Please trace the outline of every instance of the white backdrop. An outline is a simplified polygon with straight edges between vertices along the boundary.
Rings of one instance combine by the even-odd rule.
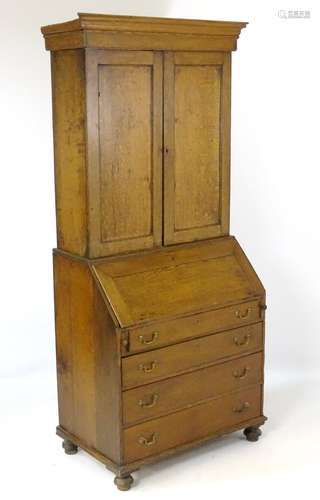
[[[0,205],[1,221],[1,313],[0,386],[2,397],[1,411],[5,426],[13,426],[12,432],[23,442],[26,455],[23,460],[29,461],[28,448],[38,448],[37,433],[41,435],[48,449],[41,469],[46,481],[63,481],[70,474],[78,478],[83,464],[83,483],[77,496],[92,492],[92,481],[99,485],[99,497],[111,480],[103,476],[99,467],[81,454],[66,466],[53,432],[56,422],[52,272],[51,248],[55,246],[53,159],[51,115],[50,60],[39,30],[41,25],[73,19],[77,12],[90,12],[249,21],[238,42],[238,51],[233,54],[232,119],[232,205],[231,230],[245,250],[267,289],[267,386],[266,413],[272,416],[282,433],[284,455],[273,456],[274,448],[281,438],[270,436],[256,456],[249,448],[245,459],[263,482],[267,470],[277,489],[289,487],[284,481],[296,481],[291,493],[298,495],[300,483],[295,470],[301,471],[301,463],[295,462],[294,457],[310,454],[307,441],[297,443],[294,428],[309,425],[308,433],[316,432],[312,427],[312,416],[319,402],[320,316],[319,312],[320,278],[318,259],[320,238],[318,228],[320,202],[318,193],[320,178],[318,144],[320,105],[319,39],[320,7],[315,0],[300,0],[299,5],[275,0],[266,2],[226,0],[222,2],[177,0],[130,0],[94,1],[72,0],[65,1],[16,0],[2,5],[0,22],[1,90],[0,94],[1,160]],[[190,491],[198,485],[199,474],[211,497],[213,486],[206,483],[208,457],[215,456],[212,472],[219,480],[213,494],[223,494],[233,488],[228,481],[228,460],[234,459],[235,480],[243,481],[243,469],[237,469],[237,453],[230,440],[230,446],[210,445],[205,450],[186,459],[178,459],[169,466],[153,466],[149,488],[160,479],[159,494],[181,488],[181,474],[189,469]],[[280,19],[278,10],[310,10],[311,19]],[[28,472],[16,487],[26,488],[22,494],[38,498],[33,490],[35,478]],[[149,494],[147,472],[135,494]],[[40,467],[41,450],[37,450],[31,466]],[[261,471],[257,464],[259,453],[264,461]],[[13,441],[8,431],[8,449]],[[275,473],[282,469],[281,479]],[[242,441],[238,452],[243,454]],[[22,496],[18,488],[15,496]],[[52,459],[56,472],[53,476]]]

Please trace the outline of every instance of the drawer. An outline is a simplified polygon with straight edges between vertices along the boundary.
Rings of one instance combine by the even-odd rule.
[[[261,415],[261,385],[224,396],[175,413],[128,428],[124,430],[124,458],[127,463],[160,453],[166,450],[207,437],[215,433]]]
[[[122,358],[122,380],[123,388],[126,389],[149,383],[159,379],[164,378],[189,370],[194,369],[203,365],[213,363],[221,359],[228,357],[261,350],[263,347],[263,334],[262,323],[254,324],[191,340],[178,344],[144,353],[133,355],[128,357]]]
[[[128,341],[123,349],[123,354],[137,352],[151,349],[185,340],[186,339],[203,335],[259,321],[261,318],[261,305],[260,301],[256,300],[237,305],[180,318],[154,324],[138,328],[129,329],[128,334]]]
[[[162,414],[177,410],[204,400],[216,397],[226,393],[263,382],[263,358],[262,353],[256,353],[248,356],[198,370],[134,389],[128,390],[123,393],[123,421],[125,425],[132,424],[138,421],[156,417]]]

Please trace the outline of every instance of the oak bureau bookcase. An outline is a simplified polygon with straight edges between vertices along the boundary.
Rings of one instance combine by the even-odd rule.
[[[263,383],[265,291],[237,240],[229,234],[230,134],[230,74],[231,54],[246,23],[80,14],[76,20],[41,28],[47,49],[51,51],[57,231],[57,247],[54,251],[55,314],[59,413],[58,435],[63,438],[65,452],[72,455],[81,447],[116,473],[115,483],[120,490],[129,490],[133,480],[130,473],[143,466],[227,433],[242,429],[248,441],[257,441],[261,433],[259,427],[267,420],[263,415]]]

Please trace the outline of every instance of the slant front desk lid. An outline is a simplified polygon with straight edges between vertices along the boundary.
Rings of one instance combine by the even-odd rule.
[[[97,261],[91,265],[92,271],[116,316],[121,327],[125,327],[144,322],[179,316],[216,308],[250,299],[264,295],[264,288],[237,241],[232,236],[181,247],[169,248],[142,254]]]

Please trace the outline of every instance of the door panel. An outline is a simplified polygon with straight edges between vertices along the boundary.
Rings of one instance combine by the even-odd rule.
[[[94,139],[89,141],[88,161],[89,181],[89,218],[91,257],[131,251],[156,246],[161,243],[162,205],[162,54],[150,52],[90,51],[88,59],[88,132]]]
[[[219,67],[203,66],[177,66],[175,70],[175,195],[174,203],[175,219],[175,229],[180,230],[203,227],[219,223],[219,146],[220,132],[219,127],[221,71]],[[194,173],[196,173],[198,182],[194,182]]]
[[[229,213],[228,209],[229,191],[229,135],[228,128],[230,108],[229,86],[230,82],[229,55],[218,53],[181,53],[165,53],[164,80],[164,144],[165,148],[164,171],[165,188],[164,199],[164,243],[168,244],[203,239],[228,233]]]

